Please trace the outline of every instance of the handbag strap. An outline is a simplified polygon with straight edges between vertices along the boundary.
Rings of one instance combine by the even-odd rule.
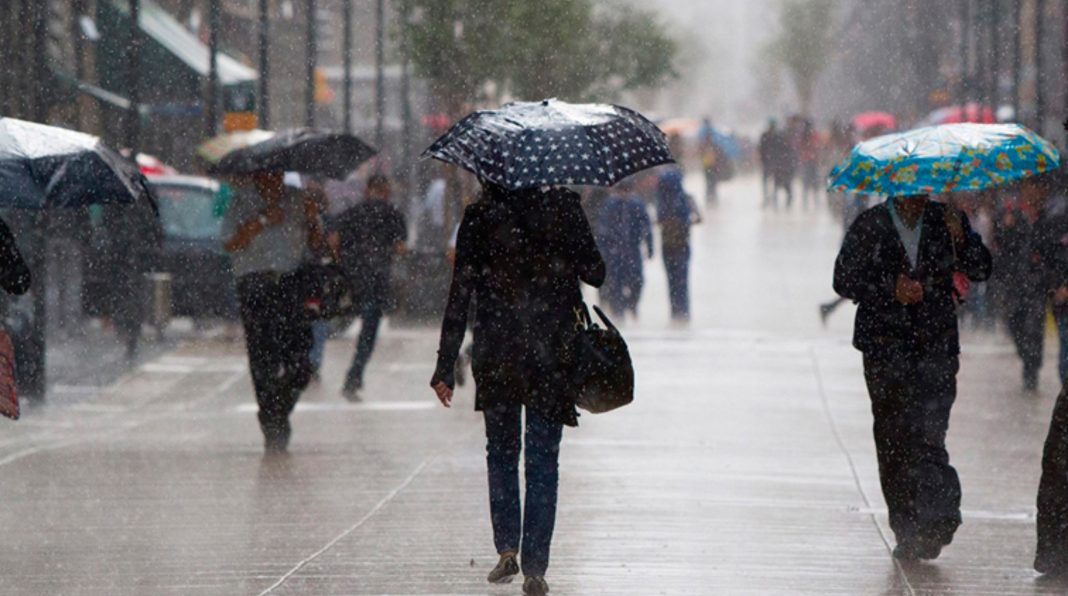
[[[618,333],[618,330],[607,316],[599,306],[593,305],[592,307],[607,329],[614,332]],[[587,312],[587,317],[589,316]]]

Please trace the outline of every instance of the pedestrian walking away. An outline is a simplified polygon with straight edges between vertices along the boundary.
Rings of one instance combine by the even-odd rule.
[[[406,249],[407,229],[405,219],[398,209],[389,203],[392,193],[390,180],[385,175],[375,174],[368,180],[365,200],[338,216],[330,233],[331,244],[336,247],[341,265],[353,287],[353,294],[359,306],[358,313],[362,320],[353,360],[347,372],[342,392],[347,399],[358,400],[358,392],[363,386],[364,372],[374,349],[380,324],[390,298],[390,286],[393,258],[404,254]]]
[[[672,319],[677,322],[687,322],[690,317],[689,286],[690,229],[693,224],[702,221],[692,198],[682,187],[682,174],[678,169],[672,168],[662,174],[658,182],[657,195],[657,217],[661,232],[661,252],[667,274]]]
[[[563,426],[577,426],[574,387],[569,381],[565,348],[575,331],[575,308],[582,304],[580,281],[598,287],[605,279],[605,266],[576,193],[565,189],[508,191],[486,182],[480,200],[466,209],[458,234],[454,272],[443,324],[436,368],[430,384],[445,407],[452,404],[455,363],[466,331],[469,303],[476,299],[472,369],[476,386],[476,409],[483,412],[487,442],[487,463],[492,527],[499,563],[486,578],[493,583],[509,583],[520,571],[525,575],[524,594],[544,594],[549,590],[544,578],[549,563],[557,501],[559,449]],[[521,510],[518,464],[521,449],[525,449],[525,507]]]
[[[858,304],[853,343],[863,354],[864,375],[871,401],[881,484],[889,512],[889,522],[898,542],[893,555],[901,559],[935,559],[950,541],[961,522],[960,508],[961,490],[957,471],[951,466],[945,444],[951,408],[956,397],[956,376],[959,365],[959,346],[953,273],[964,272],[972,281],[984,281],[990,274],[992,257],[963,214],[950,207],[930,201],[926,195],[896,196],[860,215],[848,231],[835,264],[834,291]]]
[[[321,251],[322,241],[317,201],[296,189],[285,186],[282,171],[263,171],[248,175],[234,175],[235,195],[223,219],[222,234],[225,249],[231,254],[234,273],[237,279],[241,318],[245,331],[250,370],[259,408],[259,419],[267,451],[284,451],[287,447],[291,431],[289,416],[310,379],[312,372],[309,354],[312,343],[311,321],[304,311],[302,289],[296,272],[305,260],[307,251]]]
[[[644,283],[642,245],[646,247],[647,258],[653,257],[653,238],[651,222],[645,203],[640,196],[634,194],[633,186],[628,180],[620,183],[598,212],[595,228],[597,241],[606,262],[607,274],[600,293],[602,299],[614,316],[621,319],[628,312],[637,318],[637,309]]]

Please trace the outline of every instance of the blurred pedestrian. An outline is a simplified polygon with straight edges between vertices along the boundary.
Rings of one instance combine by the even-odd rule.
[[[950,464],[945,442],[951,408],[956,397],[956,377],[959,366],[959,345],[955,298],[954,272],[964,272],[973,281],[985,280],[990,274],[991,256],[977,234],[971,229],[967,217],[952,207],[930,201],[926,194],[889,198],[884,205],[864,212],[849,229],[836,261],[834,275],[835,292],[858,303],[853,343],[862,353],[865,377],[872,404],[875,438],[883,493],[889,509],[889,523],[898,540],[893,556],[905,560],[937,558],[961,522],[960,509],[961,490],[957,473]]]
[[[1006,307],[1007,325],[1018,355],[1023,363],[1023,388],[1028,391],[1036,391],[1043,359],[1047,300],[1053,292],[1055,305],[1062,306],[1068,299],[1068,291],[1057,292],[1058,285],[1064,285],[1068,272],[1057,271],[1058,257],[1054,252],[1066,231],[1045,208],[1049,187],[1046,176],[1024,180],[1019,183],[1019,200],[1009,204],[996,231],[996,236],[1007,278],[1002,299]]]
[[[334,223],[330,243],[336,245],[340,263],[354,289],[353,293],[360,306],[361,327],[352,362],[346,376],[342,390],[343,396],[350,400],[356,400],[363,383],[364,372],[374,349],[380,324],[385,311],[389,305],[393,256],[401,256],[406,252],[407,227],[404,216],[391,204],[392,186],[389,178],[382,174],[375,174],[368,180],[365,199],[338,217]]]
[[[575,327],[575,309],[582,304],[580,281],[599,287],[605,278],[605,267],[577,194],[567,189],[508,191],[487,183],[480,200],[466,208],[458,235],[456,261],[442,331],[437,363],[431,384],[443,406],[450,407],[453,395],[455,362],[465,334],[470,301],[476,297],[473,368],[476,385],[476,409],[483,412],[487,439],[487,460],[491,516],[495,545],[500,559],[487,578],[490,583],[507,583],[521,571],[525,575],[524,594],[541,595],[549,591],[544,578],[548,565],[557,504],[559,449],[563,425],[577,426],[573,388],[568,380],[564,350]],[[520,509],[519,456],[525,442],[525,511]]]
[[[645,202],[633,192],[633,186],[628,179],[617,184],[597,215],[595,227],[597,241],[607,267],[607,276],[599,294],[612,314],[621,319],[628,313],[636,317],[644,280],[642,246],[646,246],[646,256],[651,259],[654,253],[652,228]]]
[[[778,195],[780,190],[785,192],[785,205],[788,209],[792,205],[793,195],[793,181],[795,176],[797,156],[790,132],[790,130],[777,130],[769,137],[767,149],[769,166],[773,183],[770,201],[772,207],[778,207]]]
[[[758,144],[758,155],[761,171],[763,202],[764,208],[770,205],[774,206],[775,198],[773,193],[775,189],[774,182],[773,155],[776,139],[778,132],[776,119],[770,119],[767,127],[760,136]]]
[[[707,116],[703,121],[699,133],[699,153],[705,180],[706,194],[706,203],[710,205],[718,202],[718,184],[730,177],[731,169],[730,159],[716,138],[717,133],[710,120]]]
[[[321,251],[322,239],[317,202],[299,190],[285,185],[283,172],[264,171],[232,180],[236,193],[223,219],[222,234],[225,250],[231,254],[233,270],[237,280],[241,319],[244,327],[251,375],[259,407],[259,420],[268,452],[286,451],[291,434],[290,415],[312,374],[309,357],[312,341],[310,320],[304,311],[304,296],[297,271],[305,261],[307,251]]]
[[[805,119],[802,124],[797,147],[797,157],[800,165],[802,186],[802,205],[807,209],[810,196],[814,205],[818,206],[818,198],[821,190],[820,162],[822,146],[820,137],[811,120]]]
[[[105,260],[108,272],[110,303],[110,313],[117,332],[125,347],[125,357],[130,362],[136,359],[139,348],[143,323],[147,314],[148,296],[146,275],[159,245],[160,229],[151,210],[143,205],[104,205],[101,214],[103,227],[106,231]]]
[[[682,187],[682,173],[676,168],[670,168],[661,175],[658,184],[656,209],[658,222],[661,232],[661,253],[665,266],[667,276],[672,319],[677,322],[687,322],[690,318],[689,283],[690,239],[690,228],[701,219],[691,196]]]

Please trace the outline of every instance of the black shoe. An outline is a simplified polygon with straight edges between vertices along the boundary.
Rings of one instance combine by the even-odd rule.
[[[520,570],[514,554],[502,555],[498,563],[492,571],[487,575],[487,582],[495,584],[507,584],[512,582],[515,576],[519,574]]]
[[[940,555],[943,546],[937,541],[913,538],[900,541],[895,548],[893,552],[894,558],[904,561],[929,560],[937,559]]]
[[[543,596],[549,593],[549,587],[543,576],[526,576],[523,586],[523,594],[526,596]]]
[[[287,420],[280,424],[277,423],[262,427],[265,440],[265,451],[275,453],[286,452],[291,434],[291,427],[289,421]]]

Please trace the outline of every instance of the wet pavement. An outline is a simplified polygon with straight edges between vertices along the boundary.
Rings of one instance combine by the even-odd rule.
[[[894,562],[878,480],[859,355],[849,347],[852,307],[846,305],[822,328],[815,305],[831,298],[830,273],[841,230],[826,207],[762,212],[756,183],[746,178],[723,186],[722,201],[695,232],[693,321],[687,328],[669,325],[663,266],[650,262],[641,320],[625,325],[637,368],[637,402],[622,411],[582,418],[580,429],[565,432],[559,517],[549,578],[554,594],[1060,594],[1068,586],[1044,584],[1031,570],[1040,451],[1057,386],[1049,357],[1038,395],[1021,393],[1018,364],[1004,338],[968,332],[949,445],[964,486],[965,521],[954,544],[933,564],[903,566]],[[488,519],[481,420],[471,409],[472,390],[464,387],[453,410],[440,409],[427,386],[437,345],[433,330],[387,329],[368,374],[363,403],[351,404],[337,396],[352,340],[330,342],[322,383],[309,390],[294,416],[294,437],[288,457],[264,458],[242,344],[219,339],[185,343],[75,404],[46,404],[16,423],[0,423],[0,528],[0,594],[519,594],[519,586],[489,587],[482,579],[495,560]]]

